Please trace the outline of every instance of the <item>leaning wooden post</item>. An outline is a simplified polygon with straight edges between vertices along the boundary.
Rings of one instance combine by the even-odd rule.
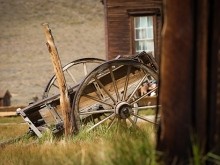
[[[55,45],[53,36],[52,35],[51,30],[48,23],[43,23],[42,26],[43,26],[46,37],[47,43],[46,43],[48,48],[54,69],[55,73],[57,79],[60,92],[60,105],[64,122],[64,125],[65,137],[71,135],[73,130],[72,125],[70,121],[71,117],[70,113],[71,111],[70,100],[68,94],[68,92],[64,75],[62,69],[61,63],[57,49]]]

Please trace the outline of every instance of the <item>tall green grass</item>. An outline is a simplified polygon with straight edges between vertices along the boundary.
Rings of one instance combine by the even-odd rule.
[[[196,135],[192,135],[191,137],[192,151],[192,157],[190,161],[190,164],[195,165],[204,165],[208,163],[208,162],[211,163],[218,165],[220,165],[220,156],[215,154],[215,153],[211,151],[209,152],[205,155],[203,154],[203,150],[200,144],[199,145],[198,137]]]

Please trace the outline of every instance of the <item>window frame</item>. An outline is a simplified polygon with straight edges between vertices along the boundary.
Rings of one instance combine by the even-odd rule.
[[[154,56],[156,59],[157,60],[159,59],[158,54],[159,50],[158,52],[159,45],[158,44],[158,40],[160,36],[159,32],[161,27],[158,27],[158,20],[159,22],[160,20],[162,25],[162,21],[161,19],[159,20],[160,15],[161,17],[161,12],[160,8],[147,8],[143,9],[128,9],[127,11],[130,21],[130,28],[131,37],[130,35],[131,41],[130,45],[132,50],[131,49],[132,54],[136,54],[135,39],[135,30],[134,19],[135,17],[148,16],[153,16],[153,26],[154,44]]]

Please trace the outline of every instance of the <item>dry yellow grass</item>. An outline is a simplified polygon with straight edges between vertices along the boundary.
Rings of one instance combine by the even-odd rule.
[[[28,126],[25,124],[16,124],[18,123],[4,124],[0,123],[0,142],[7,141],[7,140],[16,138],[16,137],[24,135],[26,132],[27,134],[28,129]],[[0,119],[1,121],[1,117]]]
[[[149,136],[147,135],[153,133],[152,131],[147,132],[143,132],[127,130],[122,130],[117,132],[111,131],[107,131],[102,128],[97,130],[92,132],[86,132],[82,131],[80,134],[65,141],[61,139],[58,140],[54,138],[49,134],[44,134],[43,138],[38,141],[35,140],[33,144],[33,140],[24,139],[15,143],[2,148],[0,154],[0,159],[2,164],[12,165],[16,164],[33,164],[31,165],[40,164],[45,164],[49,165],[60,164],[73,165],[71,164],[90,165],[95,165],[112,164],[116,165],[125,164],[127,165],[140,164],[152,165],[155,164],[155,152]]]
[[[0,142],[6,141],[10,139],[13,139],[19,136],[23,135],[28,132],[28,128],[27,124],[25,124],[23,120],[20,116],[15,116],[17,117],[0,117]]]

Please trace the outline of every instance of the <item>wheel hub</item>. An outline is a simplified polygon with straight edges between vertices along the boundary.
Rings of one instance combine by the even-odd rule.
[[[121,102],[117,104],[115,108],[115,112],[118,116],[118,117],[122,119],[126,119],[126,118],[130,117],[131,111],[132,113],[132,108],[128,103],[124,102]]]

